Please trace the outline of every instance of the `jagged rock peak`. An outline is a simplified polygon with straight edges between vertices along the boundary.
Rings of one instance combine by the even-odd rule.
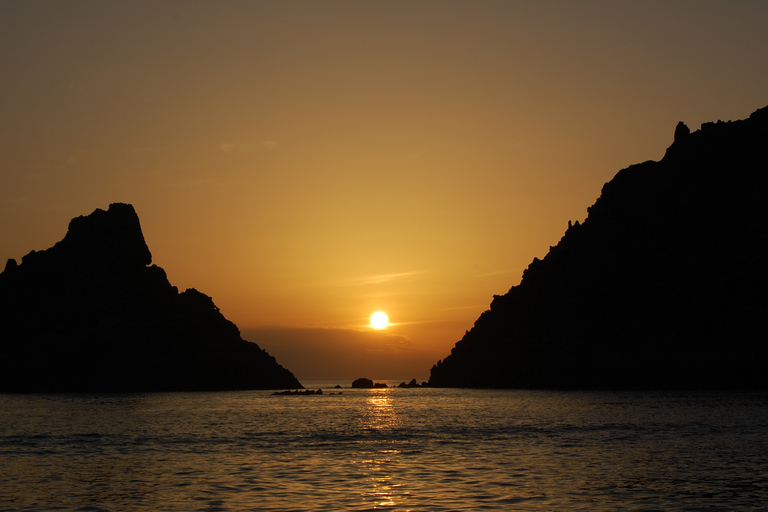
[[[235,324],[225,318],[209,297],[193,289],[181,293],[169,282],[163,269],[151,264],[151,254],[145,242],[137,214],[131,205],[119,203],[72,220],[66,236],[51,248],[27,254],[20,265],[10,259],[0,277],[0,392],[83,392],[192,391],[238,389],[297,389],[302,387],[293,374],[257,345],[243,340]]]
[[[768,389],[768,346],[765,342],[765,313],[768,309],[768,270],[763,262],[768,243],[768,106],[743,120],[706,123],[692,133],[684,123],[677,124],[673,141],[661,161],[648,161],[627,167],[606,183],[583,224],[570,226],[558,244],[541,260],[535,258],[523,275],[522,281],[503,295],[497,295],[447,357],[432,367],[430,386],[491,387],[690,389]]]
[[[87,260],[95,259],[115,261],[122,265],[139,266],[146,266],[151,264],[152,258],[151,253],[144,239],[138,215],[132,205],[123,203],[112,203],[107,210],[97,209],[88,216],[80,216],[71,220],[67,233],[64,239],[55,246],[58,250],[72,253]]]
[[[676,142],[682,140],[690,134],[690,130],[684,122],[680,121],[677,125],[674,134],[674,141]]]

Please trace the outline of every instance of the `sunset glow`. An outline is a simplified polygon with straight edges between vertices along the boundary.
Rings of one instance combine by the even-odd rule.
[[[386,327],[388,323],[388,317],[385,313],[381,312],[376,312],[371,316],[370,321],[371,325],[376,329],[382,329]]]
[[[192,287],[209,296],[247,341],[256,342],[301,380],[361,377],[427,380],[432,365],[444,358],[494,298],[519,283],[524,270],[562,237],[570,221],[583,221],[603,186],[624,166],[662,157],[680,120],[695,130],[704,121],[741,119],[768,103],[768,2],[446,1],[229,2],[38,2],[0,2],[0,106],[0,262],[49,248],[65,236],[69,220],[119,201],[134,205],[153,261],[180,291]],[[380,308],[397,315],[394,323],[364,318]]]

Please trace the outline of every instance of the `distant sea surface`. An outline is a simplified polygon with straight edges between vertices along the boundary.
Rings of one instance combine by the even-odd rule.
[[[768,510],[768,394],[507,391],[443,389],[381,389],[367,390],[333,389],[327,383],[305,383],[306,387],[324,386],[323,396],[274,396],[268,391],[148,394],[0,395],[0,511],[78,510],[85,511],[236,511],[259,510],[314,511],[415,510],[432,511],[499,510],[672,511],[729,511]]]

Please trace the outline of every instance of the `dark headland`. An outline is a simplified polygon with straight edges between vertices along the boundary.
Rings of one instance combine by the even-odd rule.
[[[484,312],[446,358],[432,367],[429,386],[511,388],[768,389],[768,122],[768,106],[739,121],[707,123],[693,133],[682,123],[678,124],[673,142],[660,162],[650,161],[621,170],[602,190],[584,223],[570,223],[563,237],[542,260],[534,259],[518,284],[502,295],[494,297],[489,311]]]
[[[163,269],[151,264],[151,254],[145,242],[138,217],[130,204],[112,204],[107,211],[100,209],[72,220],[65,238],[47,250],[27,254],[20,265],[11,258],[0,276],[0,392],[131,391],[167,391],[302,388],[297,379],[257,345],[243,340],[236,326],[225,318],[209,297],[193,289],[180,293],[169,282]]]

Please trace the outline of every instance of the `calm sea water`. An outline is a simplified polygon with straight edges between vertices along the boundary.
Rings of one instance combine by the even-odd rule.
[[[367,510],[590,510],[662,510],[667,511],[768,510],[768,394],[555,392],[439,389],[342,390],[343,395],[273,396],[267,391],[118,395],[0,395],[0,510],[76,510],[91,511],[222,510],[362,511]]]

